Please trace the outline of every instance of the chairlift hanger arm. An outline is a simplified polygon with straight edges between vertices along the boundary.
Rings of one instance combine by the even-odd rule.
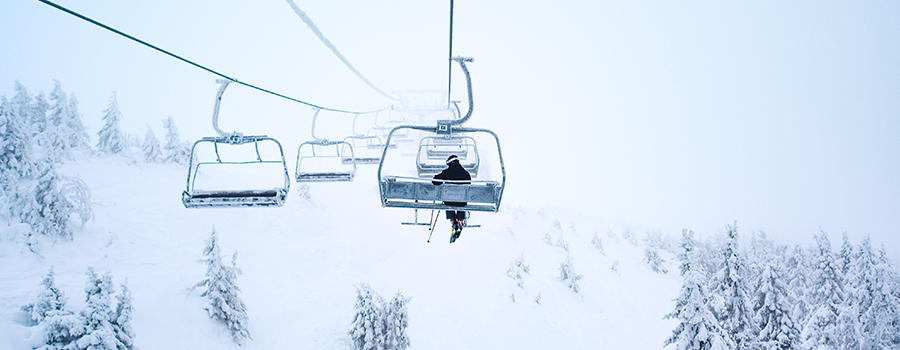
[[[467,114],[463,118],[450,122],[451,125],[460,125],[466,122],[472,115],[474,106],[473,99],[472,83],[471,79],[470,74],[465,63],[474,61],[474,59],[469,57],[455,56],[451,60],[458,62],[464,73],[466,78],[467,91],[468,95],[468,109]]]

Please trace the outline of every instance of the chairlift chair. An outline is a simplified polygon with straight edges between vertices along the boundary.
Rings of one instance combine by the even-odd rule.
[[[471,62],[471,58],[454,57],[453,60],[459,63],[466,75],[469,107],[466,117],[455,120],[439,120],[436,127],[404,125],[393,128],[385,141],[390,146],[394,134],[403,129],[424,131],[450,138],[463,134],[485,133],[492,136],[496,144],[502,177],[500,182],[489,180],[475,180],[466,181],[436,180],[429,178],[383,175],[384,164],[388,148],[384,149],[377,175],[382,207],[442,210],[452,210],[498,212],[506,182],[506,173],[499,138],[496,133],[488,129],[462,127],[458,126],[467,121],[472,116],[473,106],[471,80],[464,62]],[[446,202],[465,202],[467,205],[461,207],[444,204]],[[435,181],[441,184],[436,185]]]
[[[352,127],[353,135],[347,137],[343,140],[351,145],[352,149],[359,150],[360,154],[353,157],[345,152],[341,155],[343,164],[349,164],[355,161],[356,164],[379,164],[381,157],[381,150],[384,145],[380,137],[372,135],[364,135],[356,132],[356,124],[359,114],[354,117],[353,129]],[[344,147],[342,151],[349,148]]]
[[[469,136],[461,135],[462,136],[446,134],[441,136],[428,136],[423,138],[420,142],[417,157],[417,169],[419,177],[428,177],[436,175],[446,168],[445,161],[450,155],[456,155],[458,158],[462,167],[468,171],[473,177],[477,175],[480,162],[477,145],[474,138]]]
[[[316,109],[312,124],[312,135],[314,140],[303,142],[298,148],[295,176],[296,182],[330,182],[353,181],[357,168],[357,164],[352,145],[345,141],[330,141],[326,139],[320,139],[315,136],[315,128],[316,118],[321,109]],[[316,149],[325,149],[324,148],[334,147],[334,155],[317,154]],[[346,150],[349,150],[349,162],[343,162]],[[304,145],[311,151],[304,155]]]
[[[225,133],[220,130],[217,121],[222,94],[231,80],[217,80],[221,85],[216,97],[213,118],[213,127],[221,135],[217,137],[205,137],[193,143],[189,163],[186,188],[182,194],[182,200],[185,208],[252,206],[282,206],[286,200],[290,185],[290,180],[281,144],[276,140],[265,135],[243,135],[237,132]],[[271,188],[248,188],[237,189],[223,188],[221,183],[216,184],[215,174],[218,173],[220,179],[232,177],[233,173],[226,170],[257,168],[261,166],[268,169],[275,168],[283,171],[283,186],[278,186]],[[220,146],[232,146],[244,148],[252,143],[254,158],[247,160],[224,160],[220,150]],[[195,161],[198,157],[198,146],[203,146],[211,143],[215,156],[215,161]],[[263,159],[260,150],[260,143],[276,145],[280,156],[274,159]],[[202,185],[198,185],[198,177],[200,173],[204,173]]]

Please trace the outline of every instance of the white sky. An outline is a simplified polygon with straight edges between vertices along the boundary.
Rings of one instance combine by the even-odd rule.
[[[478,1],[456,0],[454,54],[471,56],[476,111],[468,126],[491,128],[500,135],[509,176],[506,205],[535,200],[593,213],[610,224],[676,233],[685,227],[707,236],[736,220],[745,237],[758,229],[783,242],[806,243],[821,229],[829,233],[836,248],[843,230],[856,242],[867,233],[895,254],[900,246],[900,3],[892,1],[844,2],[796,1],[715,2]],[[148,124],[162,137],[162,119],[172,114],[185,140],[213,135],[210,120],[217,77],[32,0],[8,0],[0,12],[0,93],[11,97],[17,79],[33,93],[52,91],[54,78],[60,80],[65,91],[77,94],[84,120],[95,134],[111,91],[116,89],[126,132],[143,136]],[[58,0],[61,5],[237,79],[323,106],[356,110],[378,109],[392,103],[361,82],[327,50],[284,1]],[[392,0],[388,1],[336,0],[324,2],[296,1],[324,33],[367,78],[384,90],[445,89],[447,76],[448,2],[440,1]],[[287,159],[294,159],[298,143],[308,139],[312,109],[232,84],[225,95],[220,123],[222,129],[268,134],[283,141]],[[319,122],[349,125],[353,117],[321,114]],[[460,70],[454,66],[454,99],[464,99]]]

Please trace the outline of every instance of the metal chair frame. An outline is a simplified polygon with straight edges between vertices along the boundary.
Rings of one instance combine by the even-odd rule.
[[[225,133],[218,127],[218,117],[222,96],[231,80],[223,79],[218,79],[217,83],[221,84],[216,96],[212,122],[214,129],[220,136],[216,137],[205,137],[197,141],[192,145],[187,177],[186,188],[182,194],[182,202],[186,208],[213,207],[262,206],[282,206],[286,200],[290,185],[290,180],[282,146],[278,141],[265,135],[244,135],[237,132]],[[213,164],[237,164],[280,163],[284,171],[284,187],[271,189],[225,190],[208,191],[195,189],[196,178],[201,166]],[[253,143],[257,159],[253,161],[222,161],[218,148],[218,144],[243,145]],[[216,162],[199,162],[194,165],[195,153],[197,146],[202,143],[213,143],[216,156]],[[280,160],[263,160],[259,152],[259,141],[272,141],[279,147]]]

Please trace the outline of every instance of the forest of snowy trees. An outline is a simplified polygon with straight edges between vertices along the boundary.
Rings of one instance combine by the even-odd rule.
[[[900,275],[886,257],[884,248],[874,248],[867,237],[854,246],[845,233],[840,250],[834,252],[826,232],[816,236],[810,247],[776,245],[762,233],[754,234],[747,249],[739,249],[737,226],[729,226],[725,236],[716,241],[702,242],[695,239],[693,232],[685,230],[681,238],[678,258],[684,283],[674,311],[665,316],[680,321],[665,345],[674,344],[677,350],[688,349],[900,349]]]
[[[91,147],[91,139],[78,108],[78,102],[74,94],[65,93],[59,81],[54,80],[54,88],[48,96],[41,92],[33,95],[19,82],[15,83],[13,97],[0,96],[0,218],[10,224],[25,223],[32,229],[19,238],[34,252],[38,241],[35,234],[58,239],[71,239],[73,234],[73,218],[83,226],[92,216],[90,190],[79,178],[60,175],[57,171],[58,166],[79,156],[91,156],[99,154],[121,154],[148,162],[171,162],[187,165],[190,155],[190,143],[181,141],[173,117],[161,120],[167,132],[165,145],[161,145],[149,128],[142,143],[138,137],[126,133],[118,126],[123,117],[114,91],[102,116],[104,124],[98,133],[96,148]]]

